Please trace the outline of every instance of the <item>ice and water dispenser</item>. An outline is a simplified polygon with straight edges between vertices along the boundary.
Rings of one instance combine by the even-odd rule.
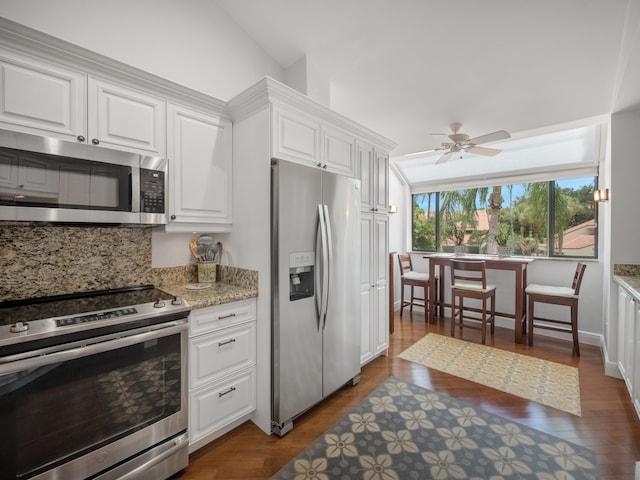
[[[314,270],[315,256],[314,252],[294,252],[290,254],[289,271],[290,283],[289,281],[290,291],[290,301],[294,301],[314,296]]]

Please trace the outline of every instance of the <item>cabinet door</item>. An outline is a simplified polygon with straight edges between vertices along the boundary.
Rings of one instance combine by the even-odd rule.
[[[617,357],[618,363],[618,367],[623,378],[627,377],[626,376],[624,359],[627,346],[625,336],[626,332],[627,314],[627,305],[629,298],[629,296],[623,288],[619,286],[618,291],[618,311],[617,315],[618,325],[618,352]]]
[[[389,333],[388,320],[388,264],[387,264],[389,252],[388,245],[388,215],[374,215],[374,249],[372,257],[374,265],[373,269],[375,274],[374,283],[374,289],[376,294],[374,307],[376,312],[374,316],[376,323],[375,327],[374,346],[375,355],[384,351],[388,348]]]
[[[361,181],[361,210],[364,212],[373,212],[375,202],[373,193],[374,191],[374,152],[372,146],[361,142],[357,142],[357,156],[359,171],[359,177]]]
[[[373,189],[374,199],[374,203],[373,207],[375,212],[380,213],[388,213],[388,192],[389,170],[389,158],[387,153],[375,150],[375,171]]]
[[[388,216],[361,213],[361,237],[362,241],[361,256],[361,330],[361,365],[388,349],[388,300]]]
[[[322,130],[323,146],[323,167],[332,172],[351,177],[356,177],[356,151],[355,138],[346,132],[332,127],[324,127]]]
[[[272,157],[315,166],[321,166],[320,145],[320,123],[309,116],[291,109],[286,109],[279,106],[274,106],[272,123]]]
[[[628,297],[626,307],[627,309],[625,327],[625,347],[623,360],[625,368],[625,380],[629,393],[633,399],[634,394],[634,384],[635,374],[634,370],[635,364],[635,317],[636,311],[634,299],[630,296]]]
[[[361,308],[361,365],[373,358],[374,352],[373,339],[374,323],[374,287],[373,280],[374,276],[373,269],[372,253],[373,249],[373,215],[368,213],[361,213],[361,292],[360,296]]]
[[[215,225],[219,227],[210,231],[229,231],[232,219],[232,129],[231,122],[216,116],[206,114],[171,104],[168,107],[168,135],[167,142],[172,175],[172,181],[170,203],[170,223],[167,227],[168,232],[182,225],[192,228]]]
[[[64,139],[70,141],[77,141],[77,135],[85,135],[86,123],[86,76],[80,72],[31,59],[19,58],[8,52],[0,49],[0,127],[11,130]]]
[[[149,155],[165,156],[166,152],[165,140],[166,108],[164,99],[109,83],[106,81],[90,77],[88,85],[89,92],[88,101],[88,141],[93,144],[111,148]]]

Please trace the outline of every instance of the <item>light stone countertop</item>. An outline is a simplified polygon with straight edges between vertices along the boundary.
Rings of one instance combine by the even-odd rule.
[[[258,289],[244,287],[222,282],[214,282],[210,288],[198,290],[193,290],[185,288],[190,284],[166,285],[161,285],[160,289],[172,295],[180,297],[184,299],[191,305],[193,309],[198,309],[258,297]]]
[[[635,275],[631,276],[627,275],[614,275],[614,278],[617,283],[628,291],[636,300],[640,301],[640,275]]]

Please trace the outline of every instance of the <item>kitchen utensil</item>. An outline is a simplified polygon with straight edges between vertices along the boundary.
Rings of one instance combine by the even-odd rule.
[[[207,234],[203,234],[198,237],[196,241],[197,251],[201,258],[201,261],[213,261],[213,253],[212,248],[214,244],[211,236]]]
[[[194,257],[198,262],[202,261],[200,254],[198,252],[195,238],[192,238],[190,242],[190,249]]]
[[[221,242],[217,242],[216,244],[217,250],[216,262],[219,263],[222,257],[223,250],[223,246]]]

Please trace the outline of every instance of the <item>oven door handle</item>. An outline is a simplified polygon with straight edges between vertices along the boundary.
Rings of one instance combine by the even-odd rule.
[[[102,340],[98,337],[87,340],[84,345],[52,352],[48,349],[36,350],[29,352],[29,357],[11,361],[11,357],[0,358],[0,375],[15,373],[22,371],[36,369],[44,366],[102,353],[175,334],[180,333],[188,329],[188,322],[184,320],[170,324],[165,328],[157,329],[127,336],[123,336],[107,341]]]

